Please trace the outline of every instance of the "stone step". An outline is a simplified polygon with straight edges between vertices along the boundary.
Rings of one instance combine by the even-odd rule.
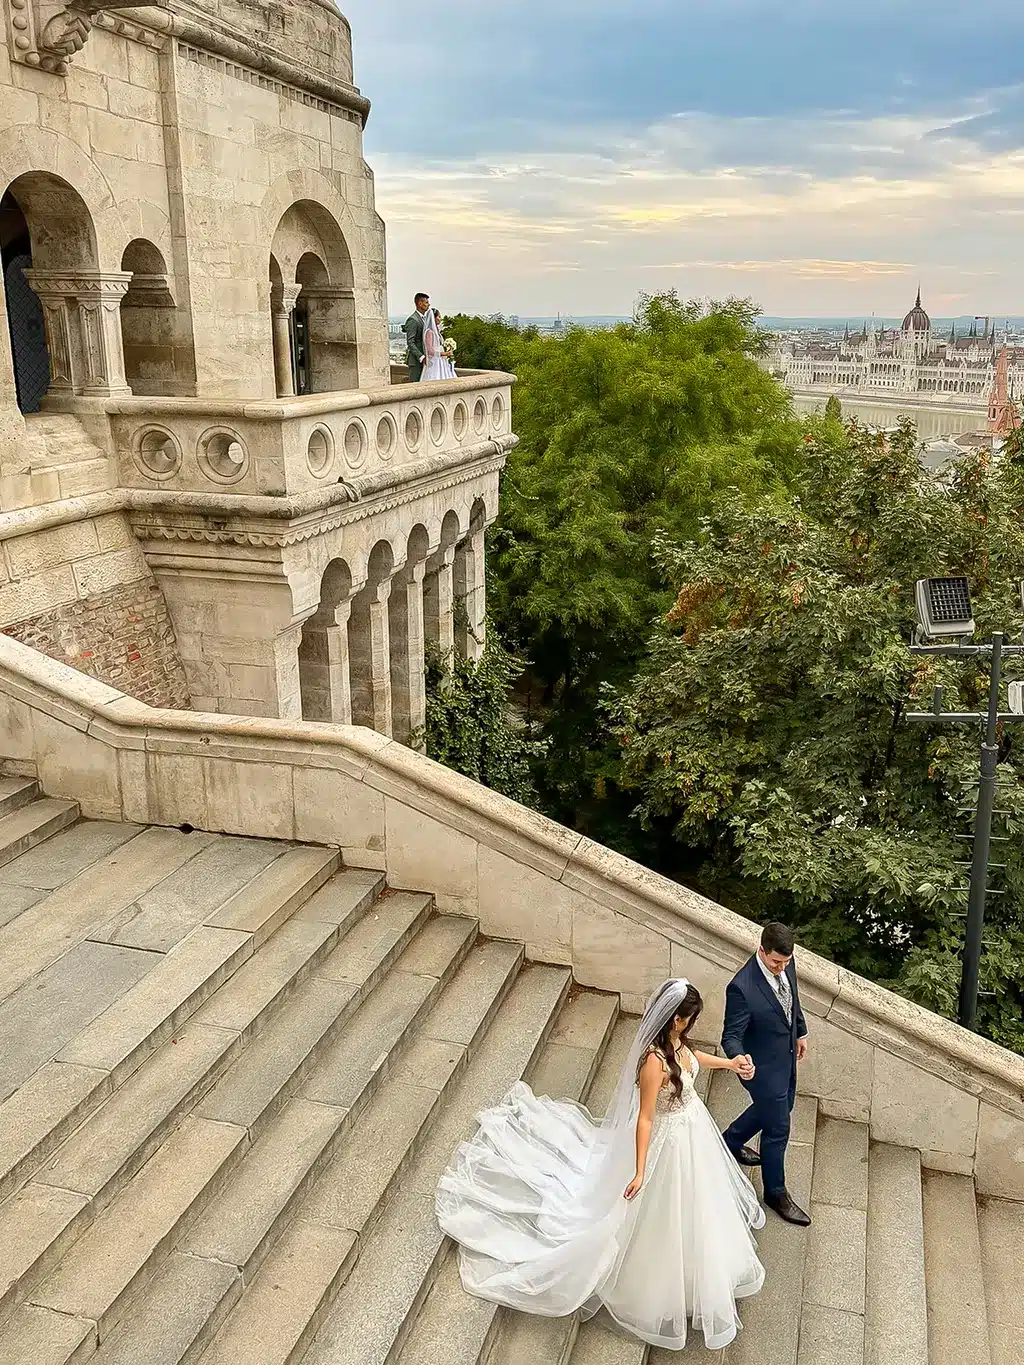
[[[0,819],[12,814],[37,798],[40,794],[38,783],[34,779],[0,776]]]
[[[47,1063],[0,1107],[0,1199],[22,1183],[79,1125],[88,1120],[39,1180],[100,1196],[101,1191],[115,1192],[161,1140],[162,1135],[195,1101],[286,997],[310,974],[343,933],[367,909],[382,879],[346,871],[337,874],[321,891],[331,891],[333,905],[349,909],[336,923],[291,918],[198,1011],[177,1035],[163,1044],[110,1100],[111,1073],[92,1067],[59,1062]],[[157,936],[178,920],[173,917],[153,926]],[[162,902],[165,909],[174,898],[166,897]]]
[[[275,1286],[293,1278],[287,1234],[271,1253],[226,1326],[203,1357],[204,1365],[259,1357],[262,1365],[284,1364],[297,1342],[308,1339],[347,1273],[356,1250],[365,1244],[388,1192],[401,1180],[447,1090],[461,1071],[473,1046],[509,989],[523,959],[519,946],[488,942],[473,950],[457,971],[454,980],[414,1032],[415,1040],[349,1127],[338,1154],[296,1210],[298,1224],[318,1227],[333,1235],[334,1258],[320,1261],[306,1283],[283,1308]],[[419,936],[399,966],[438,963],[441,937]],[[469,1044],[452,1043],[445,1038],[455,1017],[445,998],[451,992],[470,1000],[469,1013],[457,1021]],[[460,936],[452,936],[451,926],[468,922],[443,918],[432,923],[446,925],[454,963],[464,951],[465,927]],[[276,1296],[279,1321],[273,1330],[273,1350],[262,1336],[269,1309]]]
[[[927,1170],[923,1174],[923,1203],[925,1270],[930,1365],[956,1360],[957,1365],[994,1365],[990,1345],[977,1203],[973,1178]]]
[[[217,837],[165,828],[148,828],[140,832],[64,880],[0,931],[0,997],[11,993],[72,949],[196,856]],[[61,846],[64,836],[58,836],[51,851],[48,844],[31,851],[28,858],[40,857],[39,877],[67,869],[67,850]],[[68,830],[69,837],[78,830]]]
[[[522,1076],[545,1041],[570,984],[567,969],[531,965],[520,972],[474,1057],[456,1084],[424,1142],[404,1171],[400,1182],[375,1223],[373,1235],[362,1248],[354,1266],[303,1359],[305,1365],[331,1365],[339,1361],[359,1361],[361,1365],[382,1365],[397,1358],[408,1330],[430,1288],[448,1245],[435,1220],[434,1197],[438,1180],[458,1144],[472,1133],[476,1113],[500,1100],[514,1081]]]
[[[797,1365],[801,1316],[795,1307],[802,1302],[809,1231],[789,1225],[769,1211],[764,1229],[756,1234],[760,1258],[769,1273],[759,1295],[743,1300],[738,1307],[743,1329],[726,1351],[728,1365]],[[787,1184],[796,1201],[807,1209],[811,1200],[817,1113],[816,1101],[806,1096],[798,1096],[792,1119],[791,1136],[787,1156]],[[709,1090],[709,1110],[722,1129],[748,1104],[747,1095],[735,1076],[731,1072],[715,1071]],[[689,1342],[687,1349],[695,1362],[722,1365],[720,1352],[709,1352],[700,1338]],[[653,1349],[649,1358],[652,1365],[665,1365],[674,1358],[673,1353]],[[761,1186],[759,1170],[753,1170],[753,1182],[760,1196]]]
[[[552,1320],[505,1313],[496,1305],[467,1295],[461,1286],[456,1248],[451,1247],[403,1347],[399,1365],[475,1365],[479,1359],[498,1365],[524,1360],[542,1362],[561,1359],[577,1328],[576,1319]],[[575,990],[560,1011],[548,1038],[525,1077],[538,1094],[581,1100],[586,1097],[600,1065],[618,1015],[617,997]]]
[[[821,1117],[815,1139],[814,1165],[810,1212],[813,1220],[809,1235],[801,1320],[798,1365],[864,1365],[864,1328],[868,1191],[869,1135],[867,1125]]]
[[[263,1031],[250,1044],[196,1111],[203,1117],[245,1126],[254,1138],[292,1093],[297,1093],[315,1061],[347,1025],[358,1006],[404,950],[428,917],[432,903],[430,896],[402,893],[378,901],[294,992]]]
[[[149,1282],[163,1255],[200,1213],[244,1154],[249,1142],[245,1130],[234,1125],[213,1123],[189,1115],[139,1173],[91,1223],[53,1269],[28,1295],[28,1301],[11,1317],[11,1332],[35,1335],[35,1352],[25,1359],[42,1359],[63,1365],[51,1318],[35,1319],[27,1311],[32,1306],[50,1309],[55,1314],[87,1320],[93,1344],[106,1338],[134,1297]],[[38,1203],[39,1221],[24,1221],[30,1239],[21,1241],[26,1259],[35,1252],[40,1235],[53,1241],[51,1228],[43,1226],[43,1215],[53,1219],[56,1213]],[[38,1186],[46,1194],[71,1198],[67,1193]]]
[[[869,1177],[865,1335],[865,1365],[928,1365],[928,1329],[924,1258],[925,1254],[920,1154],[915,1150],[878,1143],[871,1146]]]
[[[0,867],[10,863],[24,853],[73,823],[79,818],[80,811],[77,802],[43,798],[14,809],[0,818]]]
[[[1024,1358],[1024,1297],[1021,1293],[1021,1248],[1024,1244],[1024,1202],[984,1198],[979,1201],[979,1227],[985,1284],[992,1365],[1019,1365]]]

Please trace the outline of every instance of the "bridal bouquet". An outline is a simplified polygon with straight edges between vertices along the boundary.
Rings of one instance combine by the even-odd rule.
[[[442,349],[443,353],[448,359],[453,361],[458,348],[458,344],[454,338],[442,338]]]

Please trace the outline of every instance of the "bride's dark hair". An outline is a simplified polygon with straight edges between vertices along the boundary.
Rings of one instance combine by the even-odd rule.
[[[657,1048],[663,1055],[669,1068],[670,1080],[677,1100],[681,1098],[683,1089],[680,1068],[670,1036],[677,1017],[687,1023],[680,1038],[680,1044],[689,1045],[690,1032],[703,1008],[703,999],[695,986],[688,984],[686,992],[673,1016],[669,1018],[654,1040],[652,1046]]]

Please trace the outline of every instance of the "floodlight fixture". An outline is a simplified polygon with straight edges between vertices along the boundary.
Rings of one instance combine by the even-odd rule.
[[[1024,681],[1013,681],[1008,684],[1008,702],[1010,712],[1014,715],[1024,716]]]
[[[974,634],[975,628],[968,579],[964,577],[945,577],[919,580],[916,585],[915,598],[921,634],[928,639],[963,638]]]

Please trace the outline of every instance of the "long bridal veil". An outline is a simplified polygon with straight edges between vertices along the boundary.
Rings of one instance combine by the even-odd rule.
[[[635,1136],[639,1107],[638,1066],[661,1031],[676,1015],[689,987],[685,979],[668,980],[652,997],[642,1017],[605,1118],[598,1124],[581,1105],[536,1097],[526,1084],[517,1083],[501,1105],[481,1115],[477,1137],[462,1145],[438,1187],[436,1206],[441,1227],[460,1244],[460,1270],[468,1291],[513,1308],[545,1316],[564,1316],[582,1309],[585,1316],[599,1310],[602,1288],[615,1271],[642,1199],[626,1202],[623,1192],[636,1171]],[[629,1327],[649,1340],[661,1341],[662,1321],[635,1321]],[[735,1333],[732,1282],[715,1316],[727,1315],[729,1333]],[[701,1137],[710,1150],[722,1143],[710,1116],[702,1115],[711,1132]],[[749,1252],[751,1244],[745,1226],[740,1230]]]

